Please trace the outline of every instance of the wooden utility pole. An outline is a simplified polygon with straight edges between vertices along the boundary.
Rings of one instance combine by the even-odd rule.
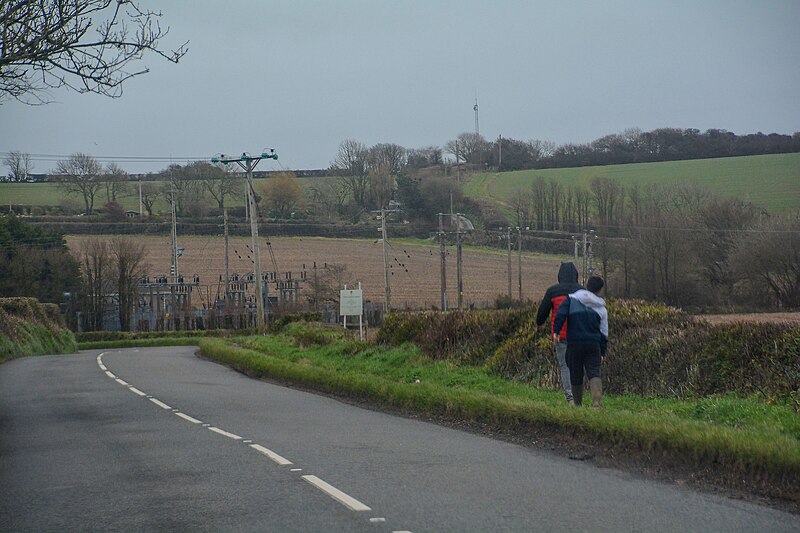
[[[170,200],[171,204],[171,230],[172,252],[172,268],[170,273],[173,277],[172,282],[177,283],[179,274],[178,261],[177,238],[176,206],[176,197],[174,187],[173,185],[171,188]]]
[[[230,279],[229,272],[229,241],[228,218],[227,208],[225,207],[223,210],[224,242],[224,252],[225,284],[224,303],[227,309],[230,289],[229,284]]]
[[[225,164],[235,162],[246,172],[247,182],[248,203],[251,229],[252,246],[254,257],[254,270],[257,311],[257,331],[264,333],[267,319],[265,309],[263,283],[258,233],[258,222],[257,207],[255,201],[255,193],[253,185],[253,170],[262,159],[277,159],[278,157],[274,150],[270,150],[269,154],[265,152],[255,157],[245,153],[240,156],[227,156],[223,154],[219,157],[212,158],[212,163],[221,162]]]
[[[386,212],[385,208],[381,208],[381,230],[383,245],[384,274],[385,288],[385,302],[384,309],[385,313],[389,312],[391,308],[391,293],[389,271],[389,266],[387,244]]]
[[[502,171],[502,135],[499,135],[498,140],[498,171]]]
[[[506,238],[507,242],[508,260],[507,270],[508,284],[508,295],[509,299],[512,299],[512,275],[511,252],[512,248],[511,239],[511,228],[507,226]]]
[[[518,238],[518,243],[517,241],[518,248],[518,279],[519,297],[519,301],[522,302],[523,300],[522,285],[522,249],[521,228],[517,226]]]
[[[456,229],[457,255],[457,306],[458,310],[462,310],[463,298],[463,286],[462,263],[462,251],[461,228],[460,221],[459,219]]]
[[[441,292],[441,307],[442,311],[447,311],[446,284],[446,262],[445,235],[443,225],[443,214],[439,212],[439,230],[440,252],[441,272],[440,270]]]

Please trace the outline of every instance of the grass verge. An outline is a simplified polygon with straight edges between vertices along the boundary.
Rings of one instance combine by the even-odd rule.
[[[288,335],[231,339],[196,339],[204,356],[230,366],[250,376],[297,384],[311,389],[446,420],[473,427],[487,426],[510,435],[555,435],[607,455],[636,455],[641,461],[675,465],[698,474],[705,483],[800,503],[800,424],[795,413],[787,406],[768,406],[755,400],[725,397],[685,401],[640,398],[633,396],[606,397],[603,410],[569,409],[558,392],[539,389],[493,376],[479,368],[457,366],[446,361],[432,361],[410,344],[395,348],[371,346],[335,336],[312,332],[300,327],[290,327]]]
[[[199,337],[158,337],[150,338],[128,339],[78,342],[78,350],[85,350],[115,348],[145,347],[164,346],[187,346],[198,345]]]

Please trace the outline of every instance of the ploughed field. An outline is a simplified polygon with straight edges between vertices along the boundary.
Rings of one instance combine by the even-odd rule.
[[[261,240],[261,263],[263,272],[276,271],[282,279],[286,272],[292,272],[295,279],[305,267],[309,280],[313,275],[313,265],[315,261],[320,275],[326,264],[344,264],[354,284],[361,282],[365,300],[384,303],[384,264],[382,243],[378,240],[336,239],[312,237],[274,237]],[[418,309],[440,306],[440,256],[438,244],[434,242],[394,242],[390,240],[389,257],[392,307]],[[463,248],[463,300],[465,306],[473,305],[480,308],[493,306],[497,296],[508,292],[508,256],[504,250]],[[215,297],[220,279],[224,274],[224,239],[218,236],[180,236],[178,246],[185,249],[179,261],[179,271],[190,278],[196,274],[200,276],[200,303],[195,298],[195,306]],[[522,299],[538,301],[548,286],[555,283],[560,257],[522,254]],[[148,272],[152,281],[156,275],[169,273],[171,261],[171,240],[169,236],[137,236],[132,238],[143,244],[147,251]],[[253,270],[250,237],[229,237],[229,271],[244,274]],[[456,246],[447,245],[446,276],[448,307],[455,308],[457,301]],[[113,236],[66,236],[70,250],[78,252],[82,241],[101,238],[110,240]],[[515,251],[512,256],[512,295],[518,299],[518,258]],[[271,244],[271,255],[266,243]]]

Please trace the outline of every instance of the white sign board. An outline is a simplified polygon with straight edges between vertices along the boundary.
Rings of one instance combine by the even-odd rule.
[[[340,290],[340,316],[361,316],[363,313],[363,304],[362,289],[349,290],[351,289]]]

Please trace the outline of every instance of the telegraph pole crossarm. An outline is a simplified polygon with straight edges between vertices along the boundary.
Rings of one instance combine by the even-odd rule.
[[[274,149],[263,151],[260,155],[252,156],[247,153],[243,153],[239,156],[220,155],[211,159],[211,163],[221,163],[225,164],[236,163],[245,171],[248,184],[252,245],[254,256],[257,314],[257,328],[260,332],[264,331],[266,323],[265,309],[258,234],[258,221],[253,184],[253,170],[262,159],[272,159],[277,160],[278,156]]]

